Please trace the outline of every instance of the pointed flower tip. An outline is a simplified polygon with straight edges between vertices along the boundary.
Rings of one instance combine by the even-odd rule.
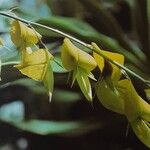
[[[49,101],[51,104],[52,98],[52,92],[49,92]]]

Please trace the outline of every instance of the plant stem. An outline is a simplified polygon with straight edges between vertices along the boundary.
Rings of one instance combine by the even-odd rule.
[[[142,77],[134,72],[123,65],[122,65],[117,62],[110,59],[106,56],[101,53],[101,51],[96,51],[98,50],[93,49],[92,45],[86,43],[72,36],[57,29],[51,27],[45,26],[47,25],[42,25],[42,24],[30,21],[24,19],[12,14],[10,14],[7,12],[0,11],[0,15],[8,17],[22,22],[29,25],[34,25],[39,27],[44,28],[48,30],[52,31],[61,35],[64,37],[66,37],[84,46],[99,54],[100,55],[106,60],[119,67],[119,68],[124,70],[133,76],[134,76],[143,82],[149,87],[150,87],[150,81],[146,80]],[[10,62],[6,63],[9,64],[9,63]]]
[[[20,61],[8,61],[10,62],[5,62],[0,65],[2,66],[11,65],[15,65],[20,63]]]

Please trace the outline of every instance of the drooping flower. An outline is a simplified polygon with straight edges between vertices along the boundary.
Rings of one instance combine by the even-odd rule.
[[[133,130],[136,135],[144,144],[150,148],[150,104],[149,104],[140,97],[137,93],[131,81],[132,80],[126,79],[122,80],[120,80],[118,84],[118,90],[122,97],[123,97],[124,101],[124,111],[127,118]]]
[[[87,99],[90,101],[92,100],[92,92],[90,82],[88,77],[92,75],[91,72],[97,65],[97,64],[93,57],[87,53],[83,51],[74,45],[69,39],[65,38],[64,41],[61,52],[61,55],[62,63],[65,69],[69,71],[73,71],[73,84],[76,78],[81,90],[86,98]]]
[[[109,65],[111,68],[111,72],[103,77],[102,75],[98,82],[96,88],[96,93],[98,98],[103,106],[112,111],[122,114],[124,114],[124,100],[120,97],[120,93],[117,91],[116,86],[118,81],[121,77],[122,74],[119,68],[116,66],[112,64],[109,64]],[[114,53],[102,50],[94,43],[92,43],[93,48],[97,50],[95,51],[100,51],[102,54],[106,56],[112,60],[117,62],[121,64],[125,63],[124,62],[124,56],[120,54],[116,53]],[[94,52],[93,54],[96,61],[98,65],[98,66],[102,73],[105,67],[105,61],[103,57],[98,54]]]
[[[28,47],[30,46],[38,43],[39,39],[41,39],[41,35],[39,33],[25,25],[25,24],[19,21],[16,20],[12,22],[11,27],[11,31],[10,33],[12,42],[18,47],[23,47],[21,46]]]
[[[25,56],[22,56],[23,60],[22,58],[21,63],[15,66],[21,73],[27,76],[32,79],[37,81],[41,81],[43,82],[51,99],[53,88],[54,80],[52,68],[50,62],[53,58],[53,56],[49,53],[47,49],[39,49],[37,50],[32,52],[31,50],[30,53],[27,50],[23,53],[21,53]]]
[[[98,97],[98,98],[103,105],[105,107],[108,109],[118,113],[124,114],[127,118],[134,132],[139,139],[141,141],[148,147],[150,148],[150,105],[139,96],[134,87],[130,79],[121,79],[122,71],[111,63],[110,64],[112,68],[112,72],[109,74],[107,74],[101,78],[101,79],[98,83],[96,92]],[[96,48],[97,52],[99,50],[104,55],[113,61],[115,61],[121,64],[123,64],[124,60],[120,59],[123,56],[119,57],[121,55],[108,52],[104,52],[100,50],[94,43],[93,48]],[[94,54],[94,56],[98,64],[101,71],[104,71],[105,63],[99,63],[104,61],[104,59],[100,56],[98,54]]]

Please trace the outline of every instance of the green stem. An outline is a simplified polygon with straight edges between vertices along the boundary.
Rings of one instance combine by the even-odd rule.
[[[94,49],[93,49],[92,45],[86,43],[72,36],[57,29],[51,27],[45,26],[47,25],[42,25],[42,24],[30,21],[24,19],[16,16],[16,15],[9,14],[8,12],[4,12],[0,11],[0,15],[8,17],[22,22],[29,25],[33,25],[41,27],[59,34],[72,40],[88,48],[102,56],[103,58],[112,63],[120,68],[124,70],[133,76],[134,76],[143,82],[149,87],[150,87],[150,81],[146,80],[142,77],[131,70],[115,61],[113,61],[106,56],[101,53],[101,52]]]
[[[20,61],[8,61],[10,62],[5,62],[0,65],[2,66],[11,65],[15,65],[20,63]]]

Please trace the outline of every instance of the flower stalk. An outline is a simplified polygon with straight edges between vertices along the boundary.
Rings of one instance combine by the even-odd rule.
[[[93,48],[94,47],[90,44],[88,44],[72,36],[57,29],[52,27],[49,27],[45,25],[38,23],[26,20],[26,19],[21,18],[17,16],[12,13],[4,12],[5,11],[0,11],[0,15],[10,18],[20,21],[26,24],[36,26],[47,29],[48,30],[52,31],[64,37],[70,38],[69,39],[74,41],[90,49],[94,52],[98,53],[100,55],[106,60],[110,62],[115,65],[121,69],[122,69],[131,75],[142,81],[144,83],[149,87],[150,87],[150,81],[145,79],[141,76],[131,70],[123,65],[122,65],[117,62],[110,59],[106,56],[101,53],[101,51],[99,51]]]

